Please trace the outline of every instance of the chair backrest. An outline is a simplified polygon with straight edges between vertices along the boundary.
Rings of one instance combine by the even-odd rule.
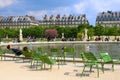
[[[47,55],[43,55],[42,57],[41,55],[41,61],[44,63],[50,64],[54,64],[55,61],[54,60],[49,58]]]
[[[36,55],[37,54],[41,55],[44,54],[44,51],[42,47],[38,47],[36,51]]]
[[[38,53],[34,50],[32,50],[31,53],[31,57],[34,58],[40,58],[38,57],[43,56],[39,53]]]
[[[109,54],[106,52],[101,52],[100,54],[101,60],[102,58],[104,62],[112,62],[113,61]]]
[[[33,51],[27,52],[29,51],[22,51],[22,52],[26,59],[27,58],[32,58],[32,55]]]
[[[59,49],[57,48],[51,48],[51,53],[48,54],[53,57],[53,56],[57,56],[60,55]]]
[[[64,50],[64,52],[73,53],[74,53],[74,48],[70,47],[65,47]]]
[[[59,52],[59,49],[57,48],[51,48],[51,52]]]
[[[8,53],[13,54],[14,52],[10,49],[5,49],[5,53]]]
[[[37,50],[43,52],[43,48],[41,47],[36,48],[39,49]]]
[[[80,55],[83,61],[87,60],[86,59],[85,54],[84,56],[84,52],[81,52]]]
[[[97,59],[92,52],[85,52],[84,54],[87,60],[93,61],[97,61]]]
[[[0,48],[0,54],[2,54],[2,50],[3,51],[1,47]]]

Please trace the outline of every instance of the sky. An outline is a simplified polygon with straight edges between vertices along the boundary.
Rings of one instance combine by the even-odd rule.
[[[3,17],[12,16],[22,16],[26,15],[35,16],[36,19],[39,20],[46,14],[49,15],[56,15],[58,14],[65,15],[63,14],[70,15],[70,14],[75,15],[86,14],[87,19],[88,19],[90,24],[92,25],[96,25],[95,24],[96,17],[99,12],[104,12],[102,11],[107,12],[108,10],[111,11],[115,11],[120,12],[120,7],[119,9],[120,4],[120,0],[0,0],[0,16],[5,16]]]

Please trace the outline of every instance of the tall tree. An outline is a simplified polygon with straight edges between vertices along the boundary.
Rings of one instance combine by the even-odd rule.
[[[92,39],[92,37],[93,37],[95,33],[93,28],[89,28],[87,33],[88,37],[89,40],[89,38]]]
[[[103,36],[104,34],[104,27],[100,25],[97,25],[95,28],[95,35],[98,36]]]

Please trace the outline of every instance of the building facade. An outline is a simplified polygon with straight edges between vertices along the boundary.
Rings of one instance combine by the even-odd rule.
[[[106,12],[102,12],[97,15],[96,21],[96,25],[100,24],[101,25],[105,27],[107,26],[112,27],[112,26],[116,26],[120,27],[120,12],[116,12],[108,11]]]
[[[26,15],[27,16],[12,16],[4,17],[0,16],[0,28],[27,28],[33,25],[38,25],[38,24],[35,19],[35,17]]]
[[[44,26],[78,26],[80,24],[89,24],[88,20],[87,19],[85,14],[83,14],[78,16],[70,15],[69,16],[63,15],[64,16],[58,15],[57,16],[51,15],[52,16],[45,15],[42,20],[39,21],[39,25]]]

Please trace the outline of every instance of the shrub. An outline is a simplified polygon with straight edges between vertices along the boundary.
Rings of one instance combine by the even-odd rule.
[[[45,31],[45,35],[48,41],[50,41],[52,39],[56,38],[58,34],[57,31],[58,30],[53,29],[49,29]]]

